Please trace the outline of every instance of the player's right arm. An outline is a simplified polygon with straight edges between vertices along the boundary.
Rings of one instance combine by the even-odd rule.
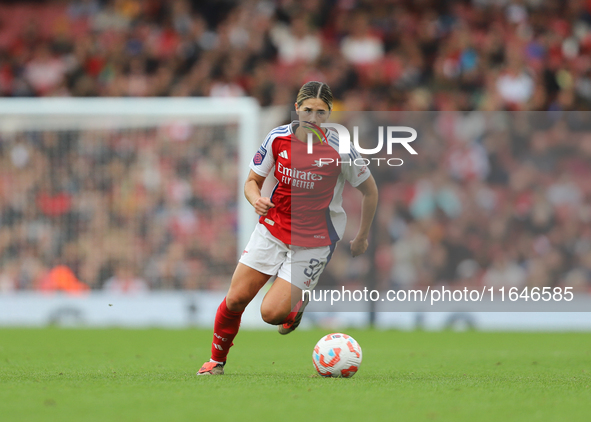
[[[256,173],[251,169],[244,187],[245,195],[247,199],[255,209],[257,215],[266,216],[269,209],[275,206],[268,197],[261,197],[261,189],[266,178]]]
[[[250,164],[250,171],[245,186],[245,195],[247,199],[255,209],[256,213],[262,216],[267,215],[268,210],[275,206],[268,197],[261,197],[261,191],[264,181],[275,166],[276,152],[273,143],[276,137],[289,133],[289,128],[285,125],[273,129],[267,136],[252,160]]]

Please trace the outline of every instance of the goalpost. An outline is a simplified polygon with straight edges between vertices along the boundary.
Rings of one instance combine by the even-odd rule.
[[[237,249],[239,254],[246,243],[256,223],[251,207],[244,198],[242,189],[248,173],[251,156],[257,149],[260,143],[259,128],[259,114],[260,108],[257,101],[251,98],[240,98],[224,99],[199,97],[201,98],[44,98],[0,99],[0,133],[28,130],[113,129],[129,129],[164,125],[181,121],[193,125],[238,123],[237,135],[238,171],[238,210],[239,232]]]
[[[217,98],[15,98],[0,99],[0,137],[4,149],[11,148],[11,142],[18,143],[23,134],[37,132],[45,133],[56,132],[97,131],[101,133],[111,131],[130,132],[146,130],[161,130],[170,126],[184,137],[184,130],[206,133],[199,140],[206,144],[215,142],[217,134],[222,133],[224,138],[234,142],[236,150],[228,159],[233,160],[237,159],[237,227],[236,252],[238,256],[247,242],[257,220],[252,208],[243,196],[243,186],[249,171],[249,162],[259,145],[262,136],[259,132],[260,108],[257,101],[251,98],[221,99]],[[212,139],[203,139],[208,134],[212,134]],[[0,170],[5,173],[13,170],[5,168]]]

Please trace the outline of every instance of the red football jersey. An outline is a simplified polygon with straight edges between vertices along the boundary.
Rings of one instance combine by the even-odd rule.
[[[340,155],[338,151],[338,134],[330,130],[326,134],[328,142],[314,143],[312,155],[307,153],[308,145],[296,138],[294,132],[299,122],[294,123],[282,126],[271,131],[251,162],[250,168],[258,174],[265,177],[273,170],[277,183],[270,198],[275,207],[270,209],[266,216],[261,216],[259,220],[278,239],[287,244],[308,247],[317,247],[330,245],[337,242],[342,236],[346,223],[346,216],[342,207],[342,193],[345,179],[354,186],[358,186],[370,176],[369,170],[361,161],[359,155],[351,145],[351,154]]]

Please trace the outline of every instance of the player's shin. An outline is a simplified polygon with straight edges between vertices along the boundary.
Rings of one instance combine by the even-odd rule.
[[[226,305],[226,298],[224,298],[217,311],[215,320],[212,347],[211,360],[217,362],[221,363],[225,362],[230,348],[233,344],[233,340],[238,332],[243,311],[235,312],[228,309]]]

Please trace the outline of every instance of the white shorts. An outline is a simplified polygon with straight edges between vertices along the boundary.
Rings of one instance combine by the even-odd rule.
[[[330,259],[337,243],[329,246],[315,247],[310,248],[291,245],[287,245],[273,236],[265,226],[258,223],[241,257],[239,262],[265,274],[281,278],[289,282],[293,285],[303,290],[312,290],[316,285],[323,270]]]

